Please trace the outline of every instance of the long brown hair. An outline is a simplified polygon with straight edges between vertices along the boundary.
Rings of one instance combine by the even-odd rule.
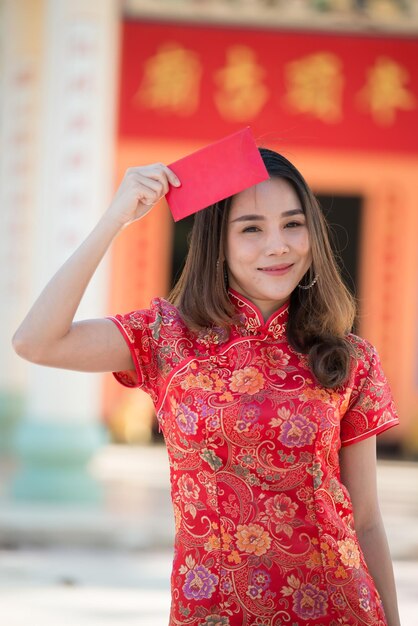
[[[284,178],[291,184],[297,194],[306,217],[312,255],[312,264],[303,280],[307,284],[318,274],[318,281],[311,289],[303,290],[296,287],[291,295],[287,335],[290,345],[299,352],[307,354],[311,370],[322,385],[333,388],[343,383],[348,377],[352,351],[345,335],[352,329],[355,313],[354,299],[343,282],[330,243],[328,226],[319,204],[300,172],[284,156],[265,148],[259,148],[262,158],[271,177]],[[232,196],[196,213],[190,240],[189,250],[183,271],[168,299],[178,308],[187,325],[194,330],[212,326],[228,328],[237,321],[234,316],[234,309],[229,298],[224,273],[227,228]]]

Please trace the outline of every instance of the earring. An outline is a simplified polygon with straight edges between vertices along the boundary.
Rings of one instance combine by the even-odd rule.
[[[319,277],[319,276],[320,275],[316,274],[312,281],[308,284],[306,285],[298,284],[298,287],[303,290],[308,290],[314,286],[316,284]]]
[[[229,279],[228,274],[226,261],[224,261],[223,264],[223,272],[225,288],[227,289],[229,285]]]

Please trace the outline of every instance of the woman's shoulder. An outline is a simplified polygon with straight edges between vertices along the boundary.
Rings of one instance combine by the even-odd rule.
[[[151,331],[154,339],[158,338],[163,330],[170,332],[170,329],[178,333],[187,331],[187,328],[177,308],[167,300],[161,297],[154,297],[147,308],[137,309],[124,314],[115,316],[124,327],[133,331],[142,332]]]
[[[150,316],[154,324],[168,331],[171,329],[178,332],[187,332],[188,329],[177,307],[166,299],[162,297],[156,297],[151,300],[149,310]]]
[[[166,299],[158,296],[151,299],[149,310],[162,314],[167,314],[173,316],[181,316],[176,306],[170,302]]]
[[[367,364],[370,368],[377,355],[377,351],[374,345],[364,338],[357,335],[353,333],[349,333],[346,338],[353,351],[353,355],[358,363]]]

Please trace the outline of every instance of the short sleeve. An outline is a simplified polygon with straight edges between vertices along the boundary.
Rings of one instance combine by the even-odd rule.
[[[130,351],[135,369],[126,371],[112,372],[118,382],[127,387],[133,387],[140,388],[150,394],[154,402],[157,398],[158,377],[157,356],[157,351],[161,318],[158,305],[153,300],[153,306],[149,309],[133,311],[124,315],[117,315],[113,317],[108,317],[117,327],[121,333]]]
[[[399,422],[390,387],[383,371],[379,357],[374,347],[364,340],[360,340],[362,345],[357,351],[358,355],[352,383],[352,391],[347,410],[341,421],[341,430],[340,434],[342,446],[349,445],[378,434],[398,424]]]

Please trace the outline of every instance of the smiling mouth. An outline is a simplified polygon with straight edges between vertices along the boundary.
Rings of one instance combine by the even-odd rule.
[[[293,265],[294,264],[288,264],[286,265],[282,265],[267,267],[258,268],[260,272],[261,271],[275,273],[283,273],[290,269]]]

